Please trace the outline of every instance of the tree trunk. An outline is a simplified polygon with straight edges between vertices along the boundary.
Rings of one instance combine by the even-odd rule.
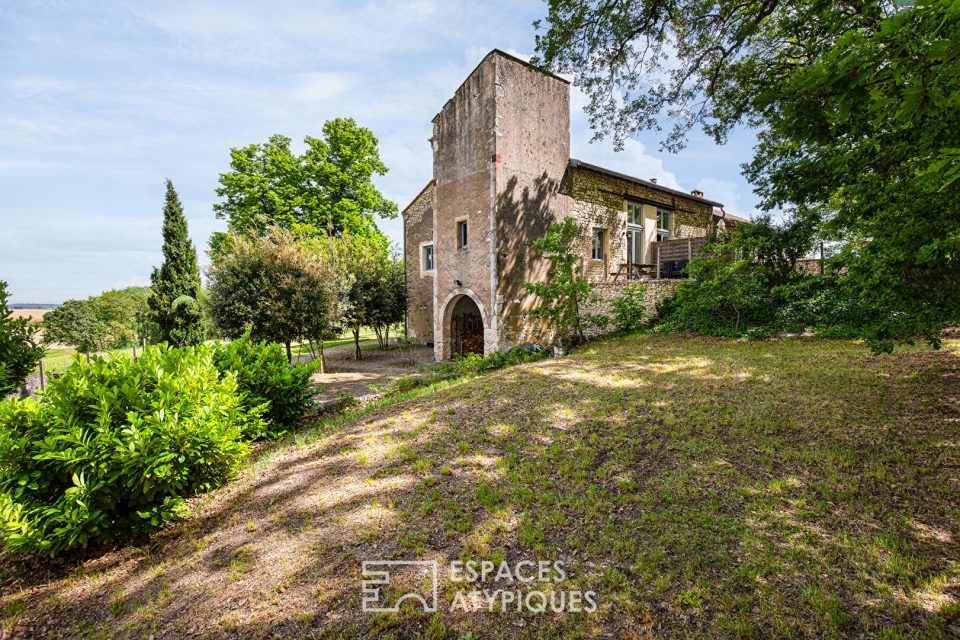
[[[389,324],[387,324],[385,328],[385,348],[389,348]]]
[[[384,349],[383,336],[382,329],[378,326],[374,326],[375,336],[376,334],[379,349],[382,350]]]
[[[357,327],[353,329],[354,340],[355,342],[355,360],[359,360],[363,358],[359,342],[360,329]]]
[[[323,338],[319,338],[319,362],[320,360],[319,372],[321,375],[325,373],[324,346],[324,342]]]
[[[289,340],[285,342],[286,352],[288,360],[288,363],[292,364],[292,359],[291,344]]]

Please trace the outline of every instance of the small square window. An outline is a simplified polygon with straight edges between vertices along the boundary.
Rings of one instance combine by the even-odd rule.
[[[670,237],[670,212],[665,210],[657,210],[657,241],[668,240]]]
[[[457,221],[457,249],[464,249],[468,247],[468,224],[466,220]]]
[[[434,253],[432,244],[422,246],[423,257],[422,262],[424,272],[434,271]]]
[[[592,236],[592,251],[591,256],[593,260],[605,260],[605,229],[594,229]]]
[[[642,208],[641,204],[633,202],[627,202],[627,223],[630,225],[639,226],[643,226]]]

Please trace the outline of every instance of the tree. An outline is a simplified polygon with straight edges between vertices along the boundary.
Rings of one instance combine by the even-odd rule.
[[[30,326],[28,318],[14,319],[7,302],[9,297],[6,281],[0,281],[0,399],[23,384],[27,377],[38,365],[44,354],[44,348],[36,343],[36,329]]]
[[[302,236],[322,231],[332,238],[348,232],[354,235],[377,234],[375,215],[392,219],[398,214],[396,205],[383,197],[372,183],[373,176],[385,174],[388,170],[380,158],[377,139],[370,130],[360,126],[351,118],[338,118],[324,123],[322,138],[305,137],[306,151],[297,157],[290,148],[291,138],[276,134],[263,144],[254,144],[231,150],[231,171],[220,175],[217,195],[223,200],[214,206],[217,217],[226,220],[232,234],[262,234],[276,226],[288,229]],[[211,241],[211,253],[215,256],[227,249],[228,234],[215,234]]]
[[[49,343],[74,344],[80,352],[85,353],[129,347],[146,339],[152,339],[157,333],[156,325],[152,321],[148,302],[150,294],[150,287],[129,287],[124,289],[107,291],[83,300],[68,300],[60,307],[46,314],[43,321],[45,332],[44,339]]]
[[[797,261],[812,249],[811,220],[801,217],[790,219],[781,224],[774,224],[768,216],[760,216],[752,224],[738,226],[733,231],[716,236],[703,246],[686,268],[691,277],[679,284],[674,295],[659,306],[658,320],[660,324],[683,330],[707,334],[740,336],[752,329],[762,328],[770,332],[786,328],[780,323],[793,320],[785,316],[787,306],[796,302],[795,294],[808,295],[813,292],[804,286],[811,277],[797,268]]]
[[[406,305],[405,267],[402,259],[395,255],[388,257],[379,264],[376,274],[378,292],[376,296],[376,303],[371,310],[370,321],[377,337],[380,349],[386,349],[389,345],[389,332],[390,326],[403,321],[405,315]]]
[[[44,331],[44,341],[48,344],[64,344],[73,345],[79,352],[88,354],[104,350],[107,346],[109,339],[108,328],[101,318],[96,302],[92,298],[85,300],[67,300],[59,307],[45,314],[42,323]]]
[[[163,229],[163,251],[164,261],[159,269],[155,268],[151,276],[152,286],[149,304],[153,319],[157,325],[160,339],[175,347],[200,344],[205,339],[202,313],[198,300],[201,289],[201,284],[196,252],[188,234],[187,224],[180,201],[171,181],[167,179]]]
[[[297,241],[289,231],[275,227],[264,237],[230,236],[230,251],[214,262],[209,271],[209,311],[219,332],[227,338],[239,338],[249,329],[252,340],[281,343],[285,345],[288,360],[292,360],[291,344],[293,340],[305,339],[322,341],[340,320],[338,280],[322,238],[316,238],[307,243]]]
[[[745,174],[761,196],[763,209],[786,208],[801,216],[824,221],[819,233],[841,241],[848,277],[874,311],[871,341],[876,349],[891,349],[894,341],[920,332],[936,345],[941,327],[960,319],[960,136],[960,4],[950,0],[925,0],[910,6],[889,1],[865,4],[856,2],[813,3],[790,0],[750,0],[738,3],[701,0],[652,0],[640,3],[614,3],[603,0],[550,0],[547,31],[536,39],[543,63],[574,72],[590,98],[587,110],[598,137],[612,135],[617,146],[637,131],[671,126],[663,145],[672,151],[682,146],[690,129],[699,126],[721,144],[733,128],[744,123],[759,130],[760,145]]]
[[[582,272],[580,253],[577,248],[577,241],[580,231],[573,217],[566,217],[563,221],[550,226],[544,236],[533,242],[534,248],[542,252],[551,262],[545,281],[524,284],[524,289],[540,298],[540,305],[531,310],[531,316],[544,319],[555,331],[555,341],[561,344],[577,345],[584,341],[583,324],[585,308],[592,295],[592,285]]]
[[[100,319],[105,325],[110,338],[110,348],[123,348],[138,344],[146,340],[152,341],[157,333],[157,328],[151,317],[149,302],[151,291],[150,287],[126,287],[128,288],[106,291],[90,300],[96,304]]]
[[[386,275],[390,268],[389,244],[384,236],[353,236],[348,234],[336,245],[338,269],[347,284],[347,292],[343,319],[345,324],[352,332],[355,344],[355,359],[359,360],[364,357],[360,346],[360,332],[363,327],[381,327],[389,313],[385,308],[390,305],[389,297],[394,294],[387,294],[385,284],[389,277]]]

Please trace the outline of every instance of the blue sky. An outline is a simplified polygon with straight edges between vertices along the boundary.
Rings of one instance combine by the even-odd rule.
[[[148,284],[151,267],[159,262],[164,179],[171,178],[181,196],[202,265],[209,234],[225,226],[212,213],[218,174],[228,168],[228,150],[282,133],[299,142],[306,135],[318,135],[325,119],[350,115],[377,134],[390,173],[376,182],[385,195],[404,207],[431,177],[430,120],[487,51],[496,47],[521,55],[533,54],[534,20],[543,16],[545,4],[534,0],[505,0],[480,3],[462,0],[213,2],[197,0],[134,3],[0,0],[0,279],[9,281],[13,302],[58,302],[124,286]],[[738,170],[749,159],[754,141],[750,132],[737,132],[723,148],[698,135],[678,156],[659,152],[656,133],[643,134],[617,154],[609,142],[593,143],[582,109],[584,98],[575,91],[572,97],[572,155],[583,160],[687,190],[698,187],[733,213],[749,214],[757,202]],[[380,225],[396,243],[402,240],[400,219]]]

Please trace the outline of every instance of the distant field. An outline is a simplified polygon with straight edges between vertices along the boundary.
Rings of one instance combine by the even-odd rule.
[[[12,317],[15,319],[26,317],[31,319],[31,322],[39,322],[44,316],[44,315],[53,310],[48,308],[26,308],[22,309],[12,309]]]

